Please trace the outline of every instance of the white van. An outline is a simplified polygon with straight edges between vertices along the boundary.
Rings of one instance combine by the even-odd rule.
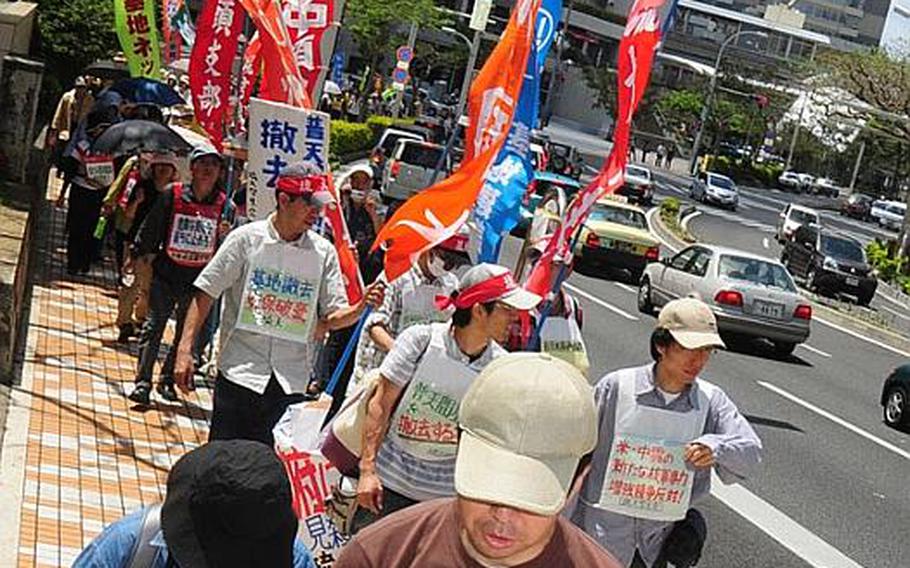
[[[777,241],[783,244],[791,238],[794,233],[801,225],[808,224],[819,224],[819,213],[814,209],[791,203],[786,206],[779,214],[779,220],[777,226],[776,237]]]
[[[907,210],[907,204],[898,202],[891,202],[881,210],[878,221],[881,226],[887,229],[899,230],[903,226],[904,220]]]

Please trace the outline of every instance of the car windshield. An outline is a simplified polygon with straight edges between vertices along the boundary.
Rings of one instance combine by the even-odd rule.
[[[818,216],[814,212],[810,212],[798,209],[793,209],[791,212],[790,217],[792,220],[801,224],[814,223],[818,223]]]
[[[650,179],[650,173],[648,170],[634,166],[627,166],[627,171],[625,172],[629,175],[647,179]]]
[[[427,146],[420,143],[405,143],[401,156],[401,161],[408,164],[425,168],[431,169],[435,168],[441,154],[442,150],[441,148]]]
[[[859,262],[866,262],[862,248],[857,242],[847,239],[833,236],[823,235],[821,239],[821,250],[824,254],[838,259],[849,260]]]
[[[398,141],[402,139],[416,139],[416,136],[410,136],[406,134],[389,132],[383,141],[381,147],[385,155],[389,156],[394,149]]]
[[[729,279],[742,281],[762,286],[780,289],[796,293],[795,285],[784,267],[778,264],[760,259],[728,255],[722,255],[719,264],[719,275]]]
[[[638,229],[647,229],[648,225],[644,214],[636,210],[617,207],[613,207],[608,205],[596,204],[588,218],[592,221],[602,221],[614,223]]]
[[[902,204],[895,204],[889,205],[886,209],[890,212],[900,215],[904,215],[906,211],[906,207]]]
[[[709,175],[709,183],[710,185],[724,189],[731,190],[736,189],[733,183],[730,179],[714,175]]]

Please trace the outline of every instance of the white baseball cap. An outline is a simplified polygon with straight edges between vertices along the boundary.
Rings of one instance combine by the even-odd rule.
[[[696,298],[681,298],[667,303],[660,311],[657,322],[657,327],[667,329],[678,344],[687,349],[698,349],[711,346],[718,347],[726,347],[718,332],[716,317],[708,305]]]
[[[454,300],[455,307],[468,307],[478,303],[485,303],[493,301],[500,301],[518,310],[530,310],[539,304],[542,298],[538,295],[524,289],[517,284],[508,268],[498,265],[487,263],[482,263],[468,270],[460,279],[457,294]]]
[[[523,352],[505,355],[494,360],[475,379],[461,403],[459,414],[461,432],[455,470],[455,488],[458,495],[469,499],[504,505],[541,515],[556,515],[563,508],[581,458],[593,450],[597,441],[597,418],[593,390],[575,367],[548,354]]]

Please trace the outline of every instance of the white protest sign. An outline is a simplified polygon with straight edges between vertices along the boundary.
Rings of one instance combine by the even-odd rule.
[[[252,98],[249,107],[250,122],[248,160],[246,165],[248,178],[247,197],[248,217],[252,220],[262,219],[275,210],[275,184],[280,173],[290,165],[305,163],[322,172],[328,171],[330,115],[321,112],[294,107],[286,104]]]

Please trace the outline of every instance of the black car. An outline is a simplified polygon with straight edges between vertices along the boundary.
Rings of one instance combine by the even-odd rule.
[[[790,240],[785,242],[781,257],[781,261],[790,271],[793,276],[804,281],[807,288],[821,293],[834,294],[845,293],[855,297],[859,305],[868,305],[873,297],[878,283],[872,268],[868,263],[862,245],[856,240],[836,234],[815,224],[800,225]]]
[[[886,379],[883,386],[880,402],[883,408],[883,417],[886,423],[893,427],[910,426],[910,409],[907,404],[910,400],[910,363],[897,367]]]

